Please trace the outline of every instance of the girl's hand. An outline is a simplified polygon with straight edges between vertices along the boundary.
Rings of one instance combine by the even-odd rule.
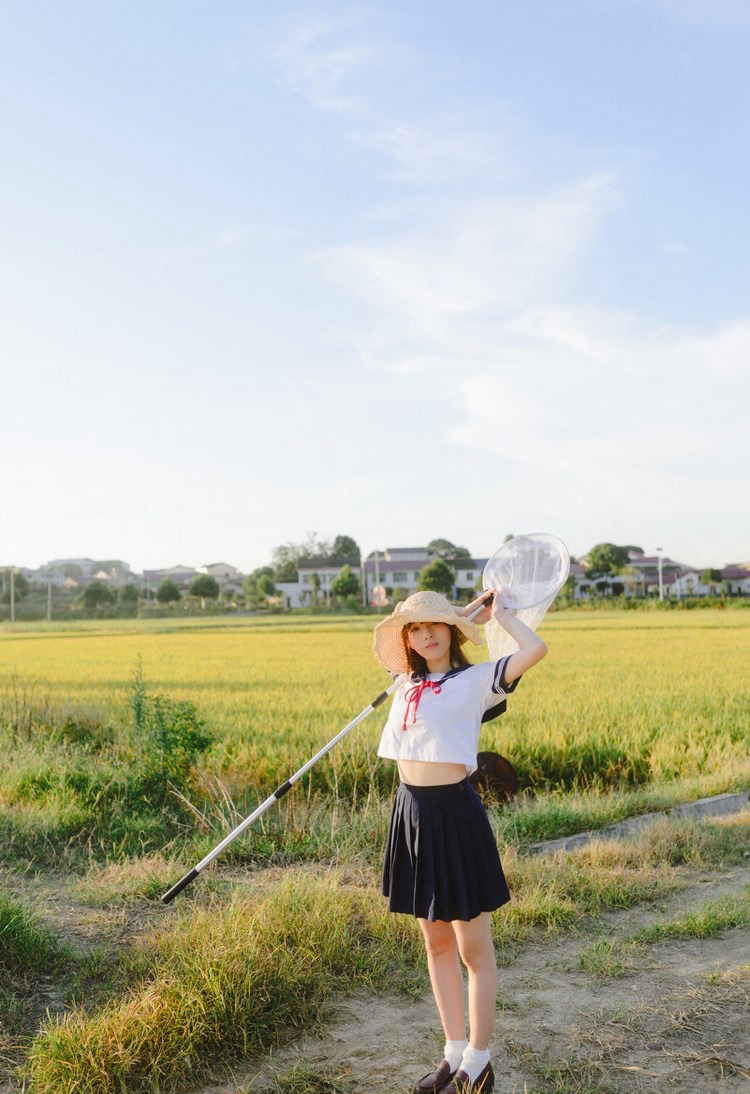
[[[491,618],[493,607],[493,603],[496,598],[494,592],[485,590],[480,596],[464,607],[457,609],[457,614],[466,617],[470,617],[477,610],[477,614],[470,621],[480,625],[484,624]]]
[[[492,609],[492,613],[495,618],[501,625],[506,621],[513,618],[517,615],[517,610],[504,606],[501,602],[501,598],[498,591],[494,598]]]

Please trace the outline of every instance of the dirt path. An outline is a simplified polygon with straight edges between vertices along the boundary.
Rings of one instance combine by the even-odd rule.
[[[657,906],[640,907],[604,917],[598,927],[523,947],[511,965],[501,970],[497,1026],[493,1052],[499,1094],[620,1092],[624,1094],[703,1094],[712,1089],[723,1094],[750,1093],[750,932],[735,929],[718,938],[653,944],[643,948],[638,969],[618,979],[600,982],[580,969],[579,955],[601,936],[620,938],[716,897],[742,892],[750,883],[750,866],[712,873],[692,873],[688,887]],[[197,1087],[194,1094],[260,1094],[276,1078],[298,1071],[335,1081],[341,1090],[366,1090],[375,1094],[406,1090],[438,1060],[441,1043],[433,1000],[429,997],[414,1002],[398,998],[360,998],[344,1002],[340,1019],[327,1027],[323,1036],[303,1039],[280,1051],[262,1066],[238,1068],[233,1076]]]
[[[746,865],[712,871],[679,869],[688,886],[662,901],[603,916],[595,926],[584,923],[579,931],[521,946],[511,963],[501,970],[496,1033],[493,1048],[497,1094],[692,1094],[750,1092],[750,931],[732,930],[717,938],[650,944],[639,950],[637,968],[618,979],[600,981],[580,968],[580,954],[600,938],[626,939],[639,930],[724,895],[742,893],[750,884],[750,858]],[[288,1091],[368,1091],[374,1094],[404,1092],[437,1061],[442,1044],[434,1004],[430,995],[420,999],[359,997],[340,1002],[338,1019],[326,1025],[323,1034],[294,1041],[265,1060],[241,1063],[232,1072],[195,1087],[189,1094],[260,1094],[280,1078],[298,1075],[297,1085],[289,1081]],[[147,911],[93,909],[69,899],[63,884],[50,878],[24,882],[27,895],[34,888],[46,920],[81,951],[131,934]],[[52,983],[39,985],[40,1016],[63,1005]],[[17,1093],[21,1088],[7,1071],[0,1079],[0,1094]]]

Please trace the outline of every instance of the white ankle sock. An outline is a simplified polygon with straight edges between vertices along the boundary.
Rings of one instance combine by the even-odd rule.
[[[444,1050],[444,1058],[450,1065],[451,1071],[456,1071],[461,1063],[464,1051],[468,1046],[468,1040],[464,1039],[462,1040],[446,1040]]]
[[[474,1048],[470,1043],[465,1049],[463,1053],[460,1065],[461,1069],[467,1074],[471,1082],[475,1082],[481,1072],[490,1061],[490,1055],[489,1050],[481,1050]]]

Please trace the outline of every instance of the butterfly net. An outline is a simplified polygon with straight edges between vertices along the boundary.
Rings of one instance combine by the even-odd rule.
[[[483,584],[485,589],[500,590],[500,601],[504,607],[514,609],[518,618],[533,630],[537,628],[567,578],[569,571],[569,555],[564,543],[557,537],[545,532],[514,537],[502,546],[488,562],[484,569]],[[485,636],[492,659],[496,660],[518,649],[518,645],[493,616],[485,627]]]

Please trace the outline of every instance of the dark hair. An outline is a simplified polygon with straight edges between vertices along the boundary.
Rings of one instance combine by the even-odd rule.
[[[425,678],[429,671],[425,659],[410,646],[408,640],[409,629],[414,624],[406,624],[402,629],[401,635],[410,674]],[[451,639],[449,651],[450,662],[452,668],[467,668],[471,663],[465,655],[462,645],[466,638],[454,624],[445,624],[450,627]]]

